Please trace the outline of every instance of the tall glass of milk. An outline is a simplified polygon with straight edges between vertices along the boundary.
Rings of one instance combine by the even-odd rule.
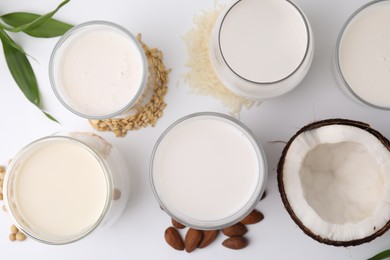
[[[62,104],[73,113],[86,118],[95,119],[103,119],[118,116],[130,110],[142,96],[145,89],[147,74],[147,61],[141,45],[129,31],[119,25],[105,21],[92,21],[75,26],[63,35],[56,45],[52,53],[49,66],[49,73],[51,84],[55,94]]]
[[[223,84],[234,93],[247,98],[259,100],[275,97],[286,93],[298,85],[308,72],[312,61],[314,48],[313,37],[309,22],[302,11],[293,2],[286,0],[239,0],[229,7],[220,16],[214,26],[210,44],[210,59],[217,75]]]
[[[129,196],[129,181],[126,165],[117,150],[109,143],[101,137],[91,133],[72,132],[65,135],[55,135],[42,138],[31,143],[23,148],[13,159],[6,173],[4,184],[4,198],[6,206],[14,222],[24,233],[41,242],[49,244],[65,244],[77,241],[88,235],[98,227],[108,226],[118,219],[125,207]]]
[[[379,109],[390,110],[390,32],[389,28],[390,20],[390,0],[381,0],[379,1],[372,1],[360,8],[351,15],[342,28],[337,41],[334,66],[335,70],[335,76],[341,88],[349,97],[358,102]]]
[[[152,189],[159,204],[171,217],[188,226],[203,230],[219,229],[236,223],[250,213],[259,201],[265,188],[267,177],[267,170],[266,159],[262,149],[258,144],[249,129],[237,120],[222,114],[205,112],[193,114],[180,119],[171,125],[162,135],[157,142],[153,151],[150,166],[150,177]]]

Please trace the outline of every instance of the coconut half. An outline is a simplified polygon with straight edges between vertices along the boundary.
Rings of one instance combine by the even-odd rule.
[[[365,123],[343,119],[329,119],[310,124],[302,128],[290,139],[283,151],[278,166],[278,185],[282,200],[289,214],[296,223],[305,233],[321,243],[337,246],[347,246],[358,245],[370,241],[383,234],[390,226],[390,141]]]

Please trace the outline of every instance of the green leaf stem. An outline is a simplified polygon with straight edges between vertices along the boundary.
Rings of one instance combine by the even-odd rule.
[[[52,11],[44,15],[40,15],[26,12],[16,12],[2,15],[0,17],[8,26],[0,22],[0,39],[2,44],[6,62],[12,76],[19,88],[28,100],[41,110],[44,115],[51,120],[58,123],[56,119],[44,110],[42,109],[37,81],[32,67],[24,50],[7,34],[5,30],[12,32],[23,32],[31,36],[45,38],[61,36],[73,26],[68,24],[52,18],[52,17],[59,9],[71,0],[65,0]]]

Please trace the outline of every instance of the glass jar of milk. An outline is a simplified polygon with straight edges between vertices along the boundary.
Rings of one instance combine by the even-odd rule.
[[[211,37],[210,48],[210,59],[217,75],[223,84],[235,94],[251,99],[260,100],[271,98],[284,94],[298,85],[308,72],[313,58],[314,47],[312,31],[310,25],[303,12],[294,4],[287,0],[239,0],[229,7],[220,16],[215,23]]]
[[[75,26],[63,35],[56,45],[52,53],[49,66],[49,73],[51,84],[55,94],[62,104],[72,112],[80,116],[91,119],[102,119],[111,118],[125,113],[135,106],[145,93],[147,74],[147,60],[142,47],[135,37],[126,29],[116,24],[105,21],[92,21]]]
[[[6,206],[15,224],[27,235],[41,242],[49,244],[65,244],[74,242],[88,235],[98,227],[108,226],[118,219],[125,207],[129,196],[129,180],[126,164],[117,150],[109,143],[101,137],[91,133],[72,132],[62,135],[55,135],[42,138],[31,143],[23,148],[13,159],[6,173],[4,184],[4,198]]]
[[[220,229],[238,222],[252,211],[259,201],[265,188],[268,174],[265,155],[260,145],[256,142],[255,138],[248,128],[234,118],[222,114],[205,112],[189,115],[173,123],[162,135],[157,142],[153,151],[150,166],[150,177],[152,189],[159,204],[171,217],[187,226],[203,230],[213,230]]]
[[[380,1],[372,1],[360,8],[351,15],[343,26],[339,35],[336,46],[334,67],[335,77],[339,85],[346,95],[358,102],[377,109],[390,110],[390,35],[389,31],[390,17],[390,0],[382,0]]]

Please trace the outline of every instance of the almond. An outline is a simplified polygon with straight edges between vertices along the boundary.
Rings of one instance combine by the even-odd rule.
[[[173,226],[178,229],[182,229],[186,227],[186,226],[172,218],[172,222],[171,220]]]
[[[219,232],[219,230],[206,230],[208,231],[203,231],[203,237],[199,245],[198,244],[198,248],[204,248],[211,244],[216,238],[218,236]]]
[[[203,236],[203,232],[200,230],[189,228],[186,234],[184,242],[185,248],[185,250],[189,253],[196,249],[199,244],[201,241]]]
[[[222,231],[225,235],[230,237],[241,236],[247,233],[247,229],[245,225],[241,223],[238,223],[231,226],[227,227],[223,229],[222,230]]]
[[[172,247],[177,250],[184,250],[184,243],[182,238],[177,230],[173,227],[170,227],[165,230],[165,239],[168,244]]]
[[[236,250],[244,248],[248,245],[248,243],[247,239],[241,236],[237,236],[235,237],[230,237],[223,241],[222,245],[228,248]]]
[[[239,222],[246,225],[250,224],[254,224],[259,222],[263,220],[264,219],[264,215],[260,212],[258,210],[254,209],[249,215]]]

